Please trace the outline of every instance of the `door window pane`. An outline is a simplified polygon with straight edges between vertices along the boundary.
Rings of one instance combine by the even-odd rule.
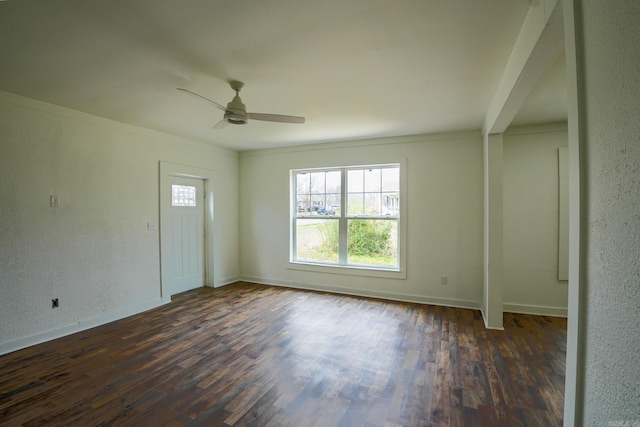
[[[178,185],[173,184],[172,187],[172,206],[177,207],[196,207],[196,186]]]

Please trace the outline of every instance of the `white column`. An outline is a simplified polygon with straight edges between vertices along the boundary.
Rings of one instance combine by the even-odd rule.
[[[484,263],[483,286],[483,315],[486,327],[492,329],[503,329],[503,293],[502,289],[503,275],[503,134],[485,134],[483,138],[484,160]]]

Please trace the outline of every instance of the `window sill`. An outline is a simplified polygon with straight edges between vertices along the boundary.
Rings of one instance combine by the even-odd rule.
[[[331,265],[321,264],[317,264],[310,262],[294,261],[290,261],[287,269],[311,272],[359,276],[382,278],[397,279],[402,280],[406,279],[406,272],[401,269],[380,268],[364,266],[360,267],[356,266]]]

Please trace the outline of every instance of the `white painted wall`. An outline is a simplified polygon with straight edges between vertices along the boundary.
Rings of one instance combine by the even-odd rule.
[[[637,425],[640,421],[640,289],[640,101],[640,54],[640,3],[636,0],[620,0],[605,2],[598,0],[576,0],[576,45],[578,57],[578,105],[581,136],[580,144],[583,196],[582,215],[585,226],[581,241],[584,251],[581,258],[583,278],[579,288],[572,288],[572,297],[581,302],[580,315],[584,320],[578,341],[578,351],[584,362],[584,370],[578,370],[578,423],[583,414],[583,426],[622,425]],[[578,314],[569,322],[578,320]]]
[[[160,304],[159,225],[159,160],[217,170],[214,241],[214,284],[226,284],[239,276],[238,223],[238,153],[205,144],[122,124],[4,93],[0,93],[0,253],[0,353],[78,329]],[[54,194],[60,196],[60,208],[49,207],[49,197]],[[51,309],[51,298],[59,298],[60,308]],[[156,226],[156,230],[147,230],[148,221]]]
[[[328,144],[242,153],[240,158],[241,228],[241,271],[246,280],[283,285],[343,291],[352,293],[464,306],[479,307],[482,296],[483,175],[481,135],[468,133]],[[289,169],[392,162],[401,157],[406,159],[407,195],[407,227],[406,280],[288,270],[289,249]],[[448,285],[440,285],[441,275],[448,275]]]
[[[566,316],[568,282],[558,280],[558,245],[559,193],[558,148],[568,146],[566,124],[551,125],[531,126],[510,129],[504,134],[503,193],[503,236],[504,240],[503,277],[504,306],[506,311]]]
[[[482,237],[483,229],[482,138],[474,132],[328,144],[246,152],[240,155],[241,227],[241,269],[243,278],[257,282],[338,291],[400,299],[480,308],[482,301]],[[394,162],[400,157],[407,159],[407,226],[406,280],[289,270],[289,169]],[[557,280],[558,212],[558,171],[557,148],[567,144],[566,125],[522,127],[505,135],[505,282],[504,297],[507,310],[566,316],[567,284]],[[439,285],[442,275],[448,276],[448,286]]]

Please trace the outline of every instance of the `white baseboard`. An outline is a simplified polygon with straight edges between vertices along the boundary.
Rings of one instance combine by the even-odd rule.
[[[377,298],[396,301],[418,303],[479,310],[481,303],[474,301],[440,298],[408,294],[402,294],[380,291],[364,289],[357,289],[338,287],[321,284],[303,283],[273,279],[267,279],[258,277],[244,276],[239,280],[260,284],[301,289],[319,291],[358,296]]]
[[[237,282],[243,280],[242,278],[238,276],[234,276],[234,277],[222,279],[222,280],[215,283],[213,287],[216,288],[226,286]]]
[[[126,308],[103,314],[103,315],[83,320],[76,323],[52,330],[0,344],[0,355],[6,354],[32,346],[79,332],[99,326],[155,308],[170,302],[169,298],[165,299],[159,298],[147,302],[131,306]]]
[[[517,304],[503,303],[503,311],[506,312],[524,314],[538,315],[555,317],[559,317],[568,318],[568,309],[561,307],[540,306],[532,305]]]
[[[504,331],[504,327],[500,327],[490,326],[487,317],[486,312],[486,308],[484,304],[481,304],[480,311],[481,312],[484,323],[486,329],[497,330]]]

